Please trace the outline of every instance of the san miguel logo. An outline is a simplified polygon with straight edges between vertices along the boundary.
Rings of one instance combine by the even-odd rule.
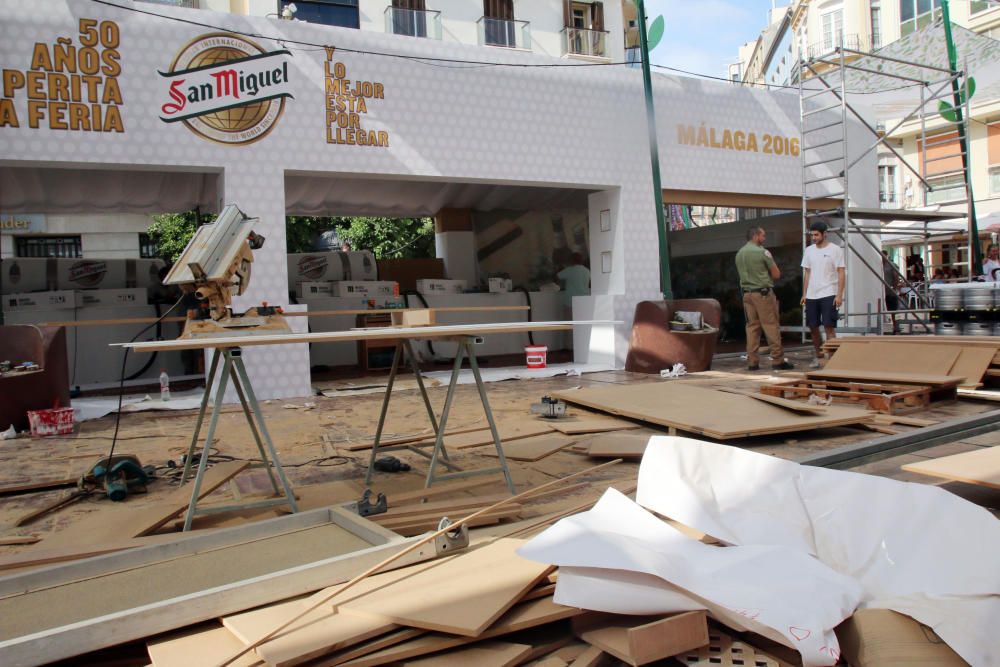
[[[168,123],[182,122],[194,133],[209,140],[232,145],[249,144],[265,137],[274,127],[282,115],[287,97],[291,99],[288,65],[289,50],[266,52],[257,44],[243,37],[228,33],[212,33],[197,38],[179,52],[167,72],[158,72],[166,81],[165,97],[170,99],[161,105],[161,120]]]

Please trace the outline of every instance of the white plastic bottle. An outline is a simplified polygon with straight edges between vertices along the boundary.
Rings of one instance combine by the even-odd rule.
[[[169,377],[165,369],[161,369],[161,372],[159,376],[160,388],[160,401],[169,401],[170,397]]]

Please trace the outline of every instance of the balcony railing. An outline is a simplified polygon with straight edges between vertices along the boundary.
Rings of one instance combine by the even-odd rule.
[[[477,22],[480,45],[485,45],[509,48],[514,48],[531,50],[531,42],[530,23],[526,21],[500,19],[483,16]]]
[[[821,42],[809,46],[807,50],[807,59],[811,60],[833,54],[838,47],[842,46],[846,49],[868,53],[880,49],[881,45],[879,36],[875,36],[874,41],[870,35],[863,35],[851,34],[842,36],[843,44],[833,36],[829,39],[825,39]]]
[[[891,209],[895,209],[902,208],[902,201],[896,192],[880,192],[879,194],[880,208]]]
[[[576,28],[567,26],[562,30],[563,42],[563,50],[564,54],[578,55],[603,58],[607,56],[606,45],[607,31],[593,30]]]
[[[388,6],[385,11],[385,28],[387,33],[440,40],[442,35],[441,18],[441,12],[433,10],[418,10],[399,8]]]

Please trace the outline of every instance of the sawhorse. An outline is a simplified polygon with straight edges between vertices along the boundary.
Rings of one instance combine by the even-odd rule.
[[[181,481],[182,486],[188,480],[195,450],[218,369],[220,358],[224,360],[222,371],[215,393],[210,421],[193,486],[191,499],[185,519],[183,530],[190,531],[194,517],[198,515],[287,504],[293,512],[299,512],[293,491],[282,467],[245,368],[240,347],[219,348],[214,353],[193,436],[185,460]],[[197,505],[201,487],[227,387],[230,380],[237,393],[247,422],[253,435],[264,466],[267,471],[275,496],[283,496],[267,500],[198,510]],[[275,477],[275,471],[280,479],[281,490]]]
[[[434,482],[448,479],[500,472],[504,475],[509,491],[514,495],[515,489],[492,412],[488,400],[473,347],[481,342],[481,338],[474,336],[464,336],[446,339],[457,344],[456,354],[440,422],[436,418],[418,365],[409,339],[401,339],[397,341],[390,373],[382,405],[365,481],[366,486],[370,485],[374,470],[374,465],[379,452],[406,449],[430,459],[430,463],[425,486],[430,487]],[[498,455],[499,465],[495,467],[463,471],[450,461],[444,442],[444,437],[449,416],[461,371],[463,358],[467,355]],[[381,446],[380,444],[394,383],[404,352],[409,358],[435,437],[435,443],[431,454],[412,444],[405,444]],[[454,471],[446,473],[437,473],[438,463]]]

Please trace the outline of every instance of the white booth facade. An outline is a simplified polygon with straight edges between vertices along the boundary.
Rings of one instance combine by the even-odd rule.
[[[589,65],[519,52],[261,18],[245,17],[120,0],[120,7],[86,0],[37,0],[27,12],[18,0],[0,0],[0,19],[6,37],[0,43],[0,213],[165,212],[203,206],[212,211],[232,202],[260,222],[256,230],[268,239],[256,254],[251,290],[235,307],[287,301],[285,213],[316,206],[307,189],[286,187],[286,181],[336,180],[376,201],[413,187],[437,193],[479,185],[529,192],[535,188],[587,190],[592,296],[574,299],[575,319],[619,319],[626,323],[612,330],[580,330],[574,336],[577,361],[623,364],[633,310],[638,300],[659,299],[657,234],[641,73],[620,65]],[[802,189],[802,157],[798,152],[799,100],[794,92],[768,92],[687,78],[655,76],[654,88],[664,189],[799,197]],[[310,394],[308,351],[298,345],[247,349],[247,364],[261,399]],[[880,294],[878,281],[859,270],[850,282],[848,296],[855,312]],[[851,205],[872,206],[877,196],[874,158],[853,168],[870,183],[871,197]]]

